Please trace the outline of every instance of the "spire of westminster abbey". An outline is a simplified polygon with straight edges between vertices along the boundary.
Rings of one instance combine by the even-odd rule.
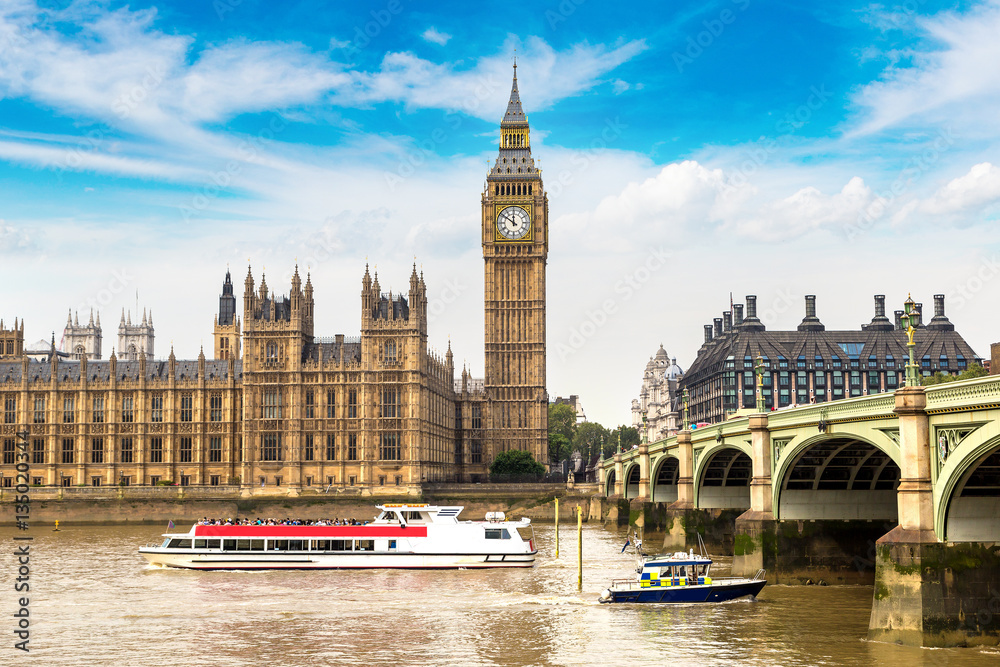
[[[499,153],[489,173],[482,199],[482,240],[485,268],[485,390],[489,400],[488,429],[489,449],[493,454],[508,449],[529,450],[538,461],[547,462],[547,430],[545,276],[548,241],[548,203],[540,173],[531,156],[530,125],[522,107],[517,84],[517,67],[515,62],[510,98],[500,125],[501,135]]]

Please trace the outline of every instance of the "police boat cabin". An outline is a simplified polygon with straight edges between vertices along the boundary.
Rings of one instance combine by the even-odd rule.
[[[714,578],[710,576],[712,561],[708,556],[696,554],[692,551],[666,555],[644,556],[640,550],[635,579],[615,579],[609,588],[604,591],[598,601],[605,603],[633,602],[644,603],[686,603],[721,602],[749,596],[756,597],[767,583],[763,578],[764,570],[760,570],[753,578]]]
[[[530,519],[509,522],[502,512],[487,512],[486,521],[458,521],[463,506],[436,506],[425,504],[385,504],[376,506],[380,512],[373,521],[350,525],[329,521],[281,523],[270,522],[199,522],[186,533],[166,533],[162,543],[139,548],[139,552],[152,566],[212,570],[379,568],[459,568],[532,567],[537,553]]]

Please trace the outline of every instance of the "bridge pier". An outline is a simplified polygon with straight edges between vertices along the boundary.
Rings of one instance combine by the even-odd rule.
[[[751,435],[752,463],[752,476],[750,484],[751,507],[737,518],[735,525],[733,575],[738,576],[752,576],[760,569],[773,571],[777,560],[777,523],[774,518],[772,505],[771,446],[767,413],[749,415],[749,427]]]
[[[932,447],[930,443],[926,393],[923,387],[907,387],[896,390],[895,411],[899,418],[900,448],[902,459],[900,483],[897,494],[899,525],[877,541],[875,591],[868,638],[917,646],[995,645],[1000,643],[1000,554],[996,547],[979,544],[947,544],[939,541],[934,531],[933,496],[931,480]]]
[[[640,474],[638,493],[638,498],[647,501],[652,501],[650,489],[650,464],[649,447],[648,443],[644,442],[638,446],[638,454]]]
[[[619,497],[623,497],[625,488],[626,481],[624,478],[624,466],[622,460],[622,453],[617,451],[614,457],[614,470],[615,474],[613,495]]]

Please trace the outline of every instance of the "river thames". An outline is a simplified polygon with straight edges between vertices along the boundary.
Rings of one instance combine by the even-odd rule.
[[[601,605],[595,600],[612,578],[629,576],[635,559],[620,552],[625,533],[592,526],[584,527],[584,579],[582,591],[577,589],[576,526],[562,526],[560,559],[554,559],[554,526],[535,526],[540,553],[535,567],[527,570],[441,571],[197,572],[151,568],[137,553],[138,546],[159,541],[165,526],[102,526],[32,527],[30,614],[32,619],[29,655],[13,649],[14,611],[18,595],[9,584],[3,597],[3,617],[8,620],[2,656],[37,665],[578,665],[848,665],[955,666],[1000,664],[1000,651],[993,649],[918,649],[865,641],[873,590],[869,587],[767,586],[757,600],[698,606]],[[18,570],[12,555],[15,529],[3,528],[3,568],[10,583]],[[728,567],[729,559],[717,559],[717,565]]]

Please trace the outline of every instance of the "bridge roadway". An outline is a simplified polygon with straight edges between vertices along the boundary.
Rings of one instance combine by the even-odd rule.
[[[971,380],[919,387],[741,417],[646,444],[601,462],[599,473],[601,495],[610,502],[628,500],[632,508],[652,504],[680,522],[669,521],[680,546],[692,544],[691,526],[707,526],[713,517],[738,514],[733,527],[734,572],[748,575],[765,566],[772,580],[791,582],[824,576],[838,582],[868,581],[876,584],[870,637],[921,645],[1000,644],[1000,375]]]

